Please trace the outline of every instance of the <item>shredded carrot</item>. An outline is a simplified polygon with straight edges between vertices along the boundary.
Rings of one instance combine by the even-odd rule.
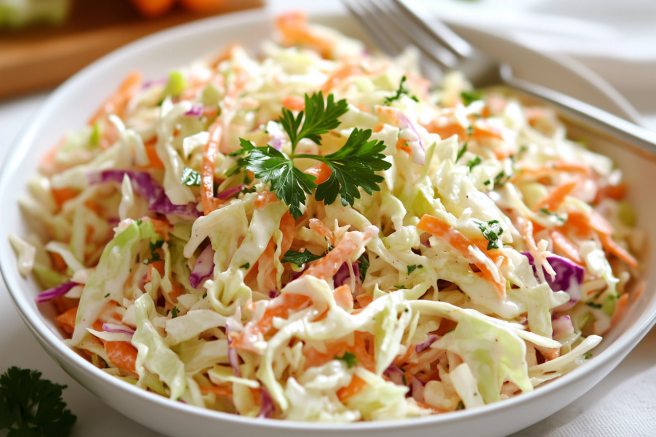
[[[587,165],[570,163],[559,161],[552,161],[540,167],[529,167],[521,168],[511,177],[510,182],[514,182],[519,179],[529,176],[536,179],[546,176],[554,175],[562,172],[569,173],[578,173],[584,175],[588,175],[591,173],[591,169]]]
[[[214,122],[209,130],[209,139],[204,150],[201,169],[201,184],[200,188],[201,194],[201,201],[203,206],[204,214],[208,215],[213,211],[217,209],[220,201],[214,197],[214,169],[222,134],[222,128],[220,123]]]
[[[56,202],[61,210],[62,205],[68,201],[78,196],[79,192],[70,188],[67,187],[59,189],[52,188],[51,191],[54,198]]]
[[[142,81],[142,74],[138,71],[131,71],[116,92],[105,101],[100,107],[89,121],[88,125],[92,125],[105,116],[111,114],[116,114],[119,118],[123,117],[124,108],[135,93],[140,89]]]
[[[550,211],[554,211],[562,204],[565,199],[574,189],[577,185],[578,182],[569,182],[558,186],[550,193],[542,199],[534,206],[533,211],[537,211],[543,208],[545,208]]]
[[[349,385],[340,389],[336,393],[340,401],[344,402],[346,400],[362,391],[367,385],[365,381],[356,375],[354,375]]]
[[[354,354],[361,365],[371,372],[375,371],[375,361],[373,356],[369,352],[366,347],[365,341],[368,340],[370,345],[373,345],[373,335],[365,332],[355,331],[354,334],[354,342],[353,346],[349,346],[348,350]]]
[[[582,260],[578,252],[576,245],[568,238],[563,234],[556,230],[552,230],[550,234],[555,248],[564,254],[568,258],[578,264],[584,265],[584,261]]]
[[[322,87],[322,91],[326,94],[330,91],[336,87],[347,78],[354,75],[364,73],[360,65],[352,62],[347,62],[340,68],[332,72]]]
[[[159,260],[161,261],[155,261],[148,264],[148,268],[147,277],[145,281],[145,283],[150,283],[152,280],[152,269],[156,269],[160,275],[160,276],[164,275],[165,271],[165,265],[164,261]]]
[[[55,320],[65,332],[69,334],[73,334],[75,326],[75,321],[78,307],[74,307],[56,317]]]
[[[319,161],[313,166],[305,170],[304,173],[309,174],[315,177],[317,179],[313,182],[318,185],[326,181],[330,176],[332,172],[329,166],[324,163]]]
[[[245,328],[233,342],[231,347],[250,350],[249,343],[256,341],[258,333],[264,335],[270,331],[273,327],[273,317],[287,317],[293,311],[297,311],[302,307],[307,304],[310,300],[307,296],[287,293],[285,293],[272,300],[259,321],[255,322],[249,322]]]
[[[53,263],[53,266],[57,271],[62,272],[66,272],[67,268],[67,264],[66,263],[61,255],[55,252],[48,252],[49,255]]]
[[[283,97],[281,102],[283,107],[289,110],[294,111],[303,111],[305,108],[305,101],[302,97],[295,95],[288,95]]]
[[[274,261],[275,249],[275,243],[273,238],[271,238],[268,243],[264,251],[257,260],[257,275],[258,289],[265,294],[272,291],[277,291],[277,269]]]
[[[213,386],[199,386],[201,393],[206,394],[212,393],[218,396],[227,397],[233,395],[233,391],[231,387]]]
[[[129,343],[124,341],[106,341],[104,345],[107,356],[110,362],[119,368],[136,374],[136,369],[135,364],[138,353],[136,348]]]
[[[634,268],[638,268],[638,261],[626,250],[614,241],[609,234],[605,234],[599,233],[599,237],[601,242],[604,247],[616,256],[626,262],[630,266]]]
[[[615,326],[620,319],[621,319],[625,312],[629,297],[628,293],[625,293],[617,300],[614,312],[611,318],[611,326]]]
[[[234,42],[230,43],[211,59],[210,59],[208,63],[214,70],[220,63],[229,59],[233,56],[233,51],[240,46],[238,44]]]
[[[328,239],[331,244],[335,244],[335,238],[333,233],[329,229],[321,220],[315,218],[311,218],[309,222],[309,228],[313,231],[322,236]]]
[[[436,414],[445,413],[449,411],[447,410],[445,410],[434,407],[421,402],[416,401],[416,404],[421,408],[429,410]]]
[[[302,276],[310,275],[321,279],[325,279],[334,276],[341,266],[360,245],[356,243],[350,238],[344,238],[338,245],[318,262],[307,269]]]
[[[349,310],[353,309],[354,302],[352,293],[351,288],[347,283],[333,290],[333,294],[337,305],[345,310]]]
[[[408,141],[404,139],[400,138],[399,137],[396,144],[396,148],[397,150],[401,150],[405,152],[410,155],[412,155],[412,150],[408,144]]]
[[[595,199],[595,203],[598,203],[607,198],[618,200],[622,200],[626,194],[627,188],[628,188],[626,184],[621,184],[616,186],[608,185],[598,189]]]
[[[274,202],[279,201],[275,193],[276,192],[262,191],[257,196],[253,204],[255,209],[259,210],[264,208],[270,204]]]
[[[312,346],[306,345],[303,349],[305,360],[304,368],[317,367],[321,366],[334,359],[334,357],[342,357],[346,351],[348,346],[346,341],[342,341],[332,342],[329,341],[325,343],[326,352],[324,353],[320,352]]]
[[[638,300],[645,290],[646,288],[646,283],[645,281],[641,281],[634,289],[632,293],[632,304],[633,304]]]
[[[423,370],[428,365],[437,359],[444,351],[439,349],[428,348],[420,353],[417,357],[417,362],[409,364],[404,366],[405,372],[406,374],[414,376],[417,373]]]
[[[324,58],[329,58],[331,54],[334,42],[332,40],[321,35],[316,32],[309,26],[306,14],[300,11],[291,11],[279,15],[276,20],[276,25],[283,37],[283,40],[286,45],[308,45],[318,49]]]
[[[499,279],[498,283],[494,278],[494,274],[489,270],[488,266],[471,255],[468,248],[471,246],[477,247],[475,243],[470,240],[454,228],[435,217],[425,214],[417,225],[417,228],[430,234],[442,240],[458,251],[471,263],[477,266],[480,270],[480,275],[485,279],[493,283],[498,294],[501,298],[505,297],[506,280],[500,271],[497,272]],[[484,255],[487,252],[483,251]]]
[[[145,150],[149,160],[149,164],[144,166],[137,166],[138,168],[149,169],[163,169],[165,168],[163,163],[160,159],[157,153],[155,146],[150,146],[146,145]]]
[[[364,308],[370,304],[373,300],[373,296],[361,294],[356,297],[357,301],[361,308]],[[355,310],[353,314],[356,314]],[[357,310],[356,310],[356,311],[360,312]]]

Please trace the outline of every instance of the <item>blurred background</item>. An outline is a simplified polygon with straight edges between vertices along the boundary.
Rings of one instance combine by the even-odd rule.
[[[163,29],[204,17],[245,9],[264,8],[272,15],[291,8],[301,8],[311,13],[332,12],[345,9],[339,0],[0,0],[0,165],[22,128],[45,101],[55,87],[85,66],[107,53],[134,40]],[[567,60],[567,64],[583,70],[591,70],[617,90],[638,110],[643,125],[656,131],[656,0],[422,0],[446,22],[476,28]],[[621,407],[644,408],[656,427],[653,405],[656,398],[656,384],[650,375],[649,391],[642,390],[631,378],[653,368],[653,345],[656,340],[656,328],[637,347],[614,372],[590,392],[567,408],[517,435],[580,436],[584,435],[597,436],[599,417],[584,413],[598,403],[604,415]],[[0,281],[0,307],[8,309],[0,320],[0,349],[13,352],[0,357],[22,367],[33,367],[36,362],[47,377],[70,386],[64,397],[80,419],[76,428],[76,435],[114,436],[121,435],[157,437],[155,433],[108,409],[95,397],[71,380],[42,350],[22,322]],[[618,389],[629,393],[622,401],[617,400]],[[560,431],[567,424],[576,424],[571,432]],[[618,435],[608,428],[602,435]],[[602,402],[613,396],[611,404]]]

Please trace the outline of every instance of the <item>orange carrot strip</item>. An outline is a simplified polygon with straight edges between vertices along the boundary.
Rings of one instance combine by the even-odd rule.
[[[52,188],[51,191],[56,202],[60,209],[64,203],[78,196],[79,192],[70,188],[67,187],[59,189]]]
[[[232,396],[233,392],[233,391],[230,387],[210,386],[199,386],[201,393],[206,394],[212,393],[218,396],[224,396],[222,397]]]
[[[75,321],[78,307],[74,307],[56,317],[55,320],[66,333],[71,334],[74,332],[75,325]]]
[[[352,310],[354,305],[353,296],[351,290],[351,288],[347,283],[333,290],[333,294],[337,305],[346,310]]]
[[[622,200],[624,197],[628,188],[626,184],[621,184],[614,186],[608,185],[598,190],[595,199],[595,203],[599,203],[604,199],[608,198],[616,200]]]
[[[124,108],[125,106],[135,93],[140,89],[142,81],[142,74],[138,71],[131,71],[116,92],[105,101],[100,107],[89,121],[88,124],[92,125],[106,115],[114,113],[122,119]]]
[[[328,58],[331,54],[334,42],[330,39],[318,34],[309,26],[306,14],[300,11],[291,11],[280,15],[276,19],[276,26],[282,35],[286,45],[300,45],[300,44],[312,46],[318,50],[324,58]]]
[[[296,95],[288,95],[283,97],[281,103],[283,107],[289,110],[296,111],[303,111],[305,108],[305,102],[304,98]]]
[[[136,348],[129,343],[124,341],[107,341],[105,344],[105,351],[110,362],[119,368],[136,374],[136,369],[135,365],[138,352]]]
[[[163,169],[165,168],[163,163],[158,156],[156,151],[156,147],[152,146],[145,146],[145,150],[149,160],[149,164],[144,166],[137,166],[138,168],[151,169]]]
[[[354,375],[349,385],[340,389],[336,393],[338,397],[342,402],[362,391],[366,387],[367,383],[362,379],[356,375]]]
[[[542,199],[534,206],[533,211],[537,211],[543,208],[545,208],[550,211],[554,211],[562,204],[566,197],[573,191],[576,186],[578,182],[568,182],[570,183],[565,183],[557,187],[550,193]]]
[[[402,138],[398,138],[396,145],[396,150],[401,150],[407,153],[407,154],[412,155],[412,150],[408,144],[408,141]]]
[[[337,246],[319,261],[307,269],[302,276],[310,275],[320,279],[325,279],[334,276],[341,266],[360,245],[356,243],[350,238],[344,238]]]
[[[263,315],[261,319],[256,322],[249,322],[245,328],[233,342],[231,347],[243,349],[248,349],[246,340],[256,341],[258,333],[264,335],[273,327],[273,317],[286,317],[293,311],[297,311],[303,306],[311,300],[307,296],[294,294],[285,293],[272,300]]]
[[[219,202],[214,196],[214,169],[216,160],[216,156],[219,151],[219,147],[222,133],[221,123],[214,123],[210,128],[209,133],[210,133],[208,142],[204,150],[201,169],[201,184],[200,188],[201,194],[201,201],[203,206],[204,214],[208,215],[213,211],[217,209]]]
[[[309,174],[315,177],[317,179],[313,182],[318,185],[326,181],[330,176],[332,172],[329,166],[322,162],[318,162],[313,166],[304,171],[304,173]]]
[[[161,261],[155,261],[150,263],[148,266],[147,279],[146,277],[145,283],[150,283],[152,280],[152,269],[156,269],[160,275],[161,276],[164,274],[165,270],[165,266],[164,261],[159,260]]]
[[[364,308],[370,304],[373,300],[373,296],[361,294],[356,298],[361,308]],[[352,314],[356,314],[355,310],[354,313]],[[358,312],[361,310],[356,310]]]
[[[257,196],[254,202],[254,208],[259,210],[264,208],[268,205],[274,202],[279,201],[275,193],[276,192],[261,191]]]
[[[429,410],[436,414],[445,413],[449,411],[447,410],[445,410],[434,407],[421,402],[416,402],[417,405],[421,408]]]
[[[552,230],[550,233],[554,246],[557,249],[561,252],[568,258],[578,264],[585,265],[579,254],[575,244],[568,238],[563,234],[556,230]]]
[[[626,250],[614,241],[609,234],[605,234],[599,233],[599,237],[601,242],[603,246],[616,256],[624,261],[629,265],[634,268],[638,268],[638,261]]]
[[[360,65],[352,62],[348,62],[340,68],[332,72],[322,87],[323,94],[326,94],[330,91],[336,87],[343,81],[347,78],[354,75],[364,73]]]
[[[477,245],[454,228],[435,217],[428,215],[424,215],[418,224],[417,228],[439,238],[461,253],[469,262],[477,266],[481,270],[480,275],[485,279],[495,284],[496,292],[501,298],[505,297],[506,282],[504,276],[498,270],[499,282],[495,281],[493,273],[488,269],[487,265],[483,263],[471,255],[469,251],[468,247]]]
[[[614,326],[621,319],[625,312],[629,297],[628,293],[625,293],[617,300],[615,309],[613,314],[611,318],[611,325]]]
[[[309,226],[311,230],[324,237],[328,239],[328,240],[333,245],[335,241],[334,239],[334,235],[324,223],[316,218],[312,218],[309,222]]]
[[[579,173],[585,175],[591,174],[591,169],[587,166],[583,164],[577,164],[559,161],[552,161],[540,167],[528,167],[519,169],[509,181],[513,182],[526,176],[530,176],[534,178],[538,178],[555,174],[562,172],[573,173]]]

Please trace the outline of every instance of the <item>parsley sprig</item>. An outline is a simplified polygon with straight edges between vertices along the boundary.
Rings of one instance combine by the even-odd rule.
[[[290,250],[287,251],[281,261],[283,263],[293,263],[300,267],[304,264],[323,258],[325,254],[320,255],[316,255],[306,249],[305,251],[301,252]]]
[[[404,74],[401,79],[399,86],[394,96],[388,97],[385,98],[384,103],[387,105],[398,99],[404,94],[409,96],[413,101],[419,102],[419,99],[414,95],[410,95],[408,90],[403,86],[407,79]]]
[[[346,351],[342,357],[335,356],[334,359],[342,361],[346,364],[347,368],[352,368],[356,363],[357,365],[358,361],[355,354],[353,354],[353,353]]]
[[[311,96],[305,95],[305,114],[302,110],[296,118],[291,111],[284,109],[281,118],[281,123],[288,135],[292,144],[292,154],[288,156],[270,146],[256,147],[249,141],[240,138],[241,149],[232,153],[231,156],[242,156],[237,163],[238,168],[254,172],[255,177],[271,184],[271,188],[279,199],[290,207],[290,211],[295,218],[302,216],[301,205],[305,203],[305,194],[312,194],[316,190],[316,199],[331,205],[340,194],[343,206],[354,204],[355,199],[360,198],[360,188],[370,195],[380,190],[378,184],[385,180],[374,172],[390,169],[391,164],[384,160],[384,142],[370,139],[372,130],[354,129],[341,149],[329,155],[295,154],[296,146],[301,139],[306,138],[321,146],[321,135],[340,125],[338,118],[347,111],[346,100],[341,100],[335,103],[333,95],[329,95],[324,107],[323,93],[319,92]],[[316,177],[302,172],[293,165],[296,158],[310,159],[322,162],[331,169],[331,176],[319,185],[315,183]]]
[[[66,404],[62,399],[62,391],[66,386],[57,384],[45,379],[41,379],[41,373],[37,371],[15,367],[11,367],[0,378],[0,434],[3,429],[9,430],[7,436],[23,436],[64,437],[70,435],[71,430],[76,421],[76,416],[66,409]]]
[[[476,222],[477,225],[482,232],[484,237],[488,242],[487,250],[496,249],[500,249],[499,242],[499,237],[503,234],[503,230],[497,220],[491,220],[486,223],[484,222]]]

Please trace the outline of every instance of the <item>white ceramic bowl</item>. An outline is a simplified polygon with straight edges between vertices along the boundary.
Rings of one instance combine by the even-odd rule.
[[[595,351],[595,356],[583,367],[531,393],[481,408],[425,418],[394,422],[333,425],[252,419],[200,409],[160,397],[113,378],[90,364],[64,345],[53,320],[54,311],[48,305],[36,306],[33,298],[41,291],[32,278],[24,279],[17,273],[15,257],[7,241],[7,232],[25,235],[28,231],[16,201],[18,194],[24,191],[29,176],[36,172],[39,159],[66,131],[83,125],[89,115],[131,69],[138,68],[148,77],[158,77],[175,67],[215,50],[230,41],[239,40],[253,49],[271,33],[270,17],[258,11],[210,19],[166,31],[125,47],[107,56],[76,75],[53,94],[15,144],[0,176],[0,204],[4,205],[0,220],[0,266],[8,288],[22,318],[45,350],[73,378],[113,408],[142,424],[170,436],[261,435],[287,437],[308,435],[389,436],[407,432],[417,437],[440,434],[501,436],[520,430],[556,412],[583,394],[611,371],[639,341],[654,323],[656,304],[652,278],[641,300]],[[519,77],[540,82],[630,119],[632,110],[608,86],[585,70],[476,31],[460,28],[461,33],[481,48],[510,63]],[[592,133],[585,133],[596,149],[615,158],[620,167],[626,169],[627,181],[633,185],[629,197],[637,208],[639,223],[646,228],[646,218],[656,216],[656,204],[649,201],[651,193],[656,192],[656,161],[595,137]],[[321,22],[339,28],[356,37],[364,37],[350,17],[342,15],[315,17]],[[656,232],[647,236],[651,247],[656,246]],[[656,270],[653,260],[648,259],[645,271]]]

